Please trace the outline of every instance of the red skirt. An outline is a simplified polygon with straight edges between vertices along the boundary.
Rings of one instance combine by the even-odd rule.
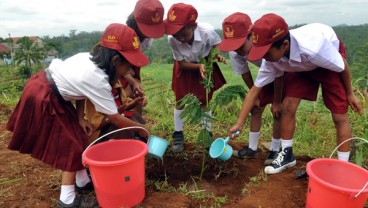
[[[9,149],[18,151],[21,153],[25,153],[48,164],[57,169],[64,171],[74,172],[83,169],[81,157],[84,150],[88,145],[88,137],[84,133],[78,122],[77,113],[71,102],[62,101],[58,99],[57,95],[52,90],[51,85],[45,77],[45,71],[44,69],[27,80],[21,97],[16,107],[7,124],[6,128],[13,133],[12,137],[8,146]]]
[[[175,93],[176,101],[178,101],[186,95],[190,93],[194,94],[204,106],[206,102],[206,91],[203,85],[200,83],[202,79],[199,70],[181,70],[177,61],[175,61],[173,68],[172,85],[172,89]],[[213,66],[214,67],[213,72],[213,76],[214,86],[209,93],[208,97],[210,101],[214,92],[215,91],[223,86],[226,82],[219,67],[217,63],[214,63]]]

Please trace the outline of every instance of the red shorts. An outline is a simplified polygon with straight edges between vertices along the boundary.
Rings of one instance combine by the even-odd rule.
[[[316,68],[315,70],[304,72],[297,72],[287,73],[287,75],[284,79],[285,93],[285,97],[292,97],[315,101],[317,98],[319,86],[321,83],[322,90],[322,94],[324,102],[326,106],[332,113],[337,114],[343,114],[347,113],[348,109],[347,97],[345,88],[340,76],[340,73],[334,72],[330,70],[322,68]],[[340,46],[339,51],[343,58],[346,58],[346,54],[344,46],[340,40]]]
[[[271,104],[273,103],[274,95],[274,82],[272,82],[262,87],[262,88],[261,92],[259,96],[260,102],[260,106],[263,107],[267,105],[267,104]],[[284,96],[284,93],[283,94]]]

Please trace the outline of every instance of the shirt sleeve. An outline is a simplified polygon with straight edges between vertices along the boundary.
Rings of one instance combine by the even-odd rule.
[[[221,43],[221,39],[220,37],[215,30],[210,30],[210,34],[211,46],[217,45]]]
[[[262,61],[262,64],[260,68],[256,79],[254,85],[260,88],[274,81],[275,79],[276,78],[282,76],[284,73],[284,71],[277,66],[277,63],[273,63],[265,61]]]
[[[176,45],[175,40],[173,36],[169,36],[168,38],[168,42],[171,48],[173,55],[174,60],[179,61],[180,61],[184,60],[184,58],[180,52],[179,51],[179,50]]]
[[[245,74],[245,73],[249,72],[250,69],[249,68],[248,62],[246,58],[239,55],[235,52],[231,51],[230,50],[229,55],[232,67],[234,74],[238,76],[239,75]]]

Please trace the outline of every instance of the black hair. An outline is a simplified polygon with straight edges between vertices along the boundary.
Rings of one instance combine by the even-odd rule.
[[[135,18],[134,17],[134,13],[132,12],[128,17],[126,21],[127,26],[128,26],[134,30],[138,36],[140,42],[142,42],[145,38],[143,34],[140,30],[137,23]]]
[[[252,33],[250,33],[247,35],[247,39],[250,40],[251,40]]]
[[[286,40],[290,41],[290,33],[288,32],[284,37],[277,41],[272,44],[271,47],[274,47],[278,49],[282,46],[283,42]]]
[[[100,45],[96,45],[90,53],[91,57],[90,60],[92,61],[101,69],[107,74],[109,78],[109,82],[113,81],[115,77],[115,66],[116,62],[113,62],[113,56],[114,58],[117,54],[121,60],[118,61],[123,62],[127,62],[127,61],[118,51]]]

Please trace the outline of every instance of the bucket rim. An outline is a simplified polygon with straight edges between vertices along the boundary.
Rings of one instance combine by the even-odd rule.
[[[322,179],[318,176],[311,170],[313,165],[316,163],[330,161],[336,162],[361,170],[359,171],[367,172],[368,174],[368,170],[365,169],[355,164],[348,162],[342,161],[337,159],[329,158],[317,158],[307,163],[307,165],[306,170],[309,176],[309,181],[312,177],[313,180],[327,188],[330,189],[338,190],[345,193],[351,194],[355,194],[361,191],[361,193],[368,193],[368,189],[367,187],[363,189],[361,189],[367,184],[362,184],[362,188],[357,189],[343,187],[337,186]]]
[[[106,167],[107,166],[117,166],[123,164],[127,164],[135,161],[140,158],[145,156],[147,154],[148,150],[147,144],[141,141],[128,139],[120,139],[116,140],[111,140],[100,143],[90,147],[90,148],[86,150],[85,154],[83,154],[82,159],[83,163],[92,166]],[[124,159],[117,160],[111,161],[103,161],[103,162],[86,157],[88,156],[88,152],[100,147],[100,146],[108,144],[112,144],[110,143],[134,143],[142,147],[142,151],[135,155],[131,157]]]
[[[152,140],[150,139],[156,140],[156,139],[160,141],[165,142],[168,146],[170,144],[167,140],[160,137],[154,135],[150,135],[149,140],[147,143],[149,146],[150,143],[148,142]]]

